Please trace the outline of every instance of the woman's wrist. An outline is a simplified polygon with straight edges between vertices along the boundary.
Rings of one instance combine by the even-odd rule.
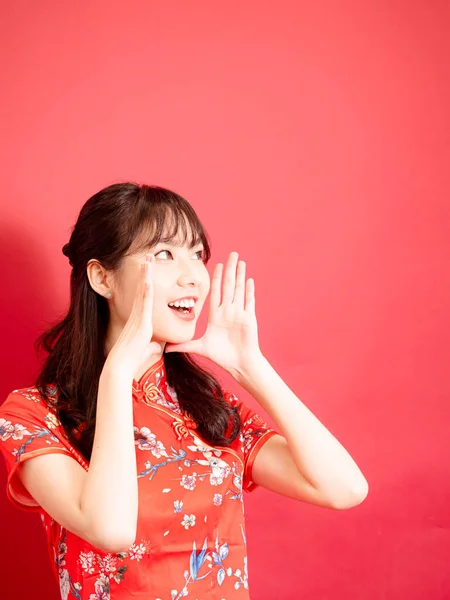
[[[134,378],[134,375],[131,366],[127,365],[122,361],[116,360],[112,357],[108,356],[100,376],[102,380],[113,380],[131,384]]]

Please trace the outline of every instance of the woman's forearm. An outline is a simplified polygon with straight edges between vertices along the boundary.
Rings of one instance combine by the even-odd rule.
[[[90,465],[85,484],[81,493],[80,507],[96,539],[101,540],[103,546],[126,549],[135,541],[138,509],[138,487],[133,422],[132,377],[128,373],[124,373],[110,365],[105,364],[99,382],[95,433]]]
[[[294,462],[304,478],[326,498],[330,499],[330,504],[338,506],[347,505],[351,498],[364,498],[367,494],[368,484],[361,471],[349,453],[319,420],[300,400],[276,372],[267,360],[262,355],[251,362],[243,369],[233,374],[238,382],[257,400],[275,422],[281,434],[285,437]]]

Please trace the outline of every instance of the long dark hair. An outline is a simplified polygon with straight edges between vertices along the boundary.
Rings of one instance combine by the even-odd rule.
[[[120,183],[108,186],[91,197],[82,207],[69,241],[63,248],[63,252],[69,259],[72,269],[70,284],[70,305],[66,316],[37,339],[35,348],[45,350],[48,354],[36,381],[36,386],[47,403],[52,405],[68,437],[86,458],[90,459],[93,444],[99,379],[105,361],[104,348],[109,318],[109,309],[106,299],[94,291],[89,282],[86,269],[89,259],[97,259],[106,270],[116,271],[132,245],[135,252],[151,248],[159,242],[168,242],[181,233],[191,249],[199,243],[203,243],[205,264],[210,258],[210,247],[205,230],[191,205],[182,197],[164,188],[130,183]],[[240,428],[239,412],[225,401],[220,385],[213,375],[198,365],[188,354],[172,352],[164,355],[168,383],[175,389],[182,410],[196,421],[200,435],[211,445],[227,446],[238,436]]]

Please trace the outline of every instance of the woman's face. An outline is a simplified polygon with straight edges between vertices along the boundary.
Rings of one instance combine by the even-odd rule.
[[[191,249],[177,238],[169,243],[158,243],[150,252],[155,255],[153,289],[153,341],[179,343],[191,340],[194,336],[197,321],[210,289],[210,277],[203,259],[203,247],[201,243]],[[146,252],[132,254],[124,258],[120,270],[115,274],[114,283],[113,300],[109,303],[110,309],[111,327],[121,331],[130,314],[141,273],[141,265],[145,259]],[[169,304],[184,298],[195,299],[195,304],[187,310],[170,308]]]

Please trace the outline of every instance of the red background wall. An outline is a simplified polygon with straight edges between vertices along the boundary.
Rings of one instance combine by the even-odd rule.
[[[31,383],[37,367],[32,345],[37,334],[67,306],[69,267],[60,250],[82,204],[94,191],[123,178],[164,185],[186,196],[197,209],[213,240],[213,264],[238,249],[256,280],[261,347],[281,375],[354,456],[370,483],[370,495],[362,505],[347,512],[335,512],[296,503],[261,490],[247,498],[252,599],[355,599],[436,600],[450,598],[449,435],[449,201],[450,11],[448,1],[410,0],[227,2],[55,2],[2,2],[1,65],[2,192],[0,198],[1,363],[0,396]],[[39,519],[11,508],[2,493],[1,600],[56,599]]]

